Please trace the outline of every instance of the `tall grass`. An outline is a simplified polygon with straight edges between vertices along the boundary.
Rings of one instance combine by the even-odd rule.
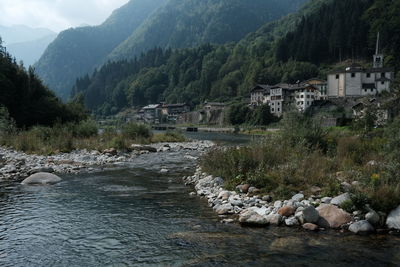
[[[328,196],[334,196],[344,191],[340,183],[344,182],[351,183],[357,180],[357,185],[352,187],[352,202],[347,204],[354,209],[364,208],[367,202],[378,211],[387,212],[400,205],[400,164],[399,160],[400,142],[400,119],[396,120],[384,130],[372,130],[365,134],[361,135],[348,129],[321,129],[316,122],[299,114],[290,114],[289,117],[284,118],[281,132],[274,135],[268,135],[262,141],[246,147],[215,149],[204,156],[200,163],[204,171],[225,178],[227,188],[233,190],[238,184],[248,183],[259,188],[264,192],[272,195],[276,198],[286,198],[297,192],[302,191],[309,195],[314,194],[310,189],[317,187],[321,188],[321,194]]]

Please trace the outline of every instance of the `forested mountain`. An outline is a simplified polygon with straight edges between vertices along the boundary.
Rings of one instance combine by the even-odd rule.
[[[323,79],[326,75],[321,72],[321,63],[324,68],[333,62],[337,62],[341,53],[343,59],[350,57],[371,61],[377,30],[381,32],[382,41],[381,45],[388,59],[387,63],[397,67],[400,52],[398,39],[400,35],[392,35],[400,30],[399,11],[399,2],[390,0],[315,0],[309,2],[297,15],[290,15],[278,21],[265,25],[236,44],[218,45],[203,45],[196,48],[172,50],[155,49],[132,61],[122,61],[109,63],[92,75],[78,80],[74,88],[74,95],[84,95],[85,102],[90,109],[98,113],[107,114],[114,113],[126,107],[145,105],[149,103],[165,100],[171,103],[178,102],[187,102],[195,105],[207,100],[216,100],[225,101],[248,96],[250,88],[256,83],[274,84],[280,82],[294,82],[320,75]],[[333,46],[326,38],[334,38],[336,28],[329,25],[334,22],[340,22],[343,33],[339,33],[338,46]],[[359,31],[363,34],[351,34]],[[313,52],[308,48],[313,47]]]
[[[267,22],[273,21],[287,14],[297,10],[306,0],[200,0],[169,0],[166,6],[159,10],[144,23],[125,41],[114,50],[109,58],[114,60],[117,59],[128,59],[138,55],[143,52],[155,47],[170,48],[179,48],[192,47],[206,43],[221,44],[242,39],[245,35],[256,30],[261,26]]]
[[[135,29],[140,26],[143,21],[167,0],[132,0],[122,7],[114,11],[112,15],[102,24],[98,26],[74,28],[61,32],[55,41],[50,44],[43,55],[35,66],[37,73],[52,90],[58,95],[65,99],[70,95],[70,89],[73,85],[76,78],[80,76],[93,71],[99,64],[103,63],[108,54],[117,46],[132,34]]]
[[[18,62],[23,60],[24,65],[27,66],[33,65],[42,55],[49,44],[56,38],[57,34],[51,34],[44,37],[35,40],[24,42],[10,44],[6,45],[7,51],[15,57]]]
[[[19,127],[27,127],[35,125],[51,125],[57,122],[77,121],[83,118],[84,114],[82,108],[75,104],[64,105],[51,91],[46,88],[36,76],[32,68],[26,71],[24,67],[18,65],[9,53],[5,51],[0,38],[0,108],[2,113],[0,115],[4,115],[4,106]]]
[[[206,43],[224,43],[240,40],[248,33],[256,30],[265,23],[279,18],[298,9],[305,0],[169,0],[132,0],[118,10],[103,24],[97,27],[87,27],[72,29],[62,32],[59,36],[48,48],[43,56],[35,67],[39,75],[49,87],[55,90],[57,94],[65,98],[69,95],[71,87],[76,78],[92,71],[110,59],[132,59],[140,54],[156,47],[170,48],[194,47]]]

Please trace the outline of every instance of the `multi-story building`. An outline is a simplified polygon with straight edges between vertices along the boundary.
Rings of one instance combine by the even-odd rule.
[[[373,68],[364,68],[357,64],[353,64],[346,68],[332,71],[328,75],[328,97],[332,98],[339,97],[358,97],[362,96],[375,95],[384,91],[389,91],[392,82],[394,78],[394,70],[391,68],[384,68],[384,55],[379,50],[379,34],[378,36],[375,55],[373,57]]]
[[[271,86],[268,85],[258,84],[250,91],[251,93],[251,105],[256,106],[260,105],[265,104],[268,102],[268,98],[270,94],[270,92]]]

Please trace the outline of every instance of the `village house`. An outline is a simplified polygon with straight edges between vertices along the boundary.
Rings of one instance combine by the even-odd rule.
[[[317,90],[317,94],[316,98],[319,100],[323,100],[327,99],[328,84],[326,80],[324,80],[317,78],[313,78],[303,82],[304,84],[308,84],[314,86]]]
[[[358,64],[354,64],[344,69],[334,70],[328,74],[328,98],[343,97],[358,97],[371,95],[375,95],[384,91],[389,91],[392,82],[394,78],[394,70],[391,68],[384,68],[384,55],[379,52],[379,34],[378,36],[375,55],[373,57],[373,68],[364,68]]]
[[[269,98],[271,86],[268,85],[258,84],[250,91],[251,93],[251,105],[256,106],[267,104],[269,101],[268,96]]]
[[[185,103],[180,103],[178,104],[163,104],[162,107],[162,115],[170,116],[173,115],[177,115],[191,111],[190,110],[190,106]]]
[[[162,107],[160,104],[151,104],[142,108],[143,120],[146,122],[153,123],[158,122],[161,115]]]

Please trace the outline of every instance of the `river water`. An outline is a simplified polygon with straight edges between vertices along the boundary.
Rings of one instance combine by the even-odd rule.
[[[352,265],[375,266],[400,265],[400,238],[395,236],[374,235],[370,236],[357,236],[330,231],[315,233],[285,227],[243,228],[235,224],[229,225],[221,224],[219,219],[202,199],[188,196],[192,189],[182,184],[182,176],[192,174],[196,162],[185,159],[184,155],[176,153],[165,153],[161,155],[145,155],[139,158],[133,163],[91,174],[65,175],[62,182],[53,186],[36,187],[5,183],[0,185],[0,266],[266,266],[298,265],[305,266],[348,266]],[[169,174],[159,174],[161,167],[171,170]],[[241,136],[238,141],[233,137],[234,143],[242,143]],[[190,152],[193,156],[197,152]]]

